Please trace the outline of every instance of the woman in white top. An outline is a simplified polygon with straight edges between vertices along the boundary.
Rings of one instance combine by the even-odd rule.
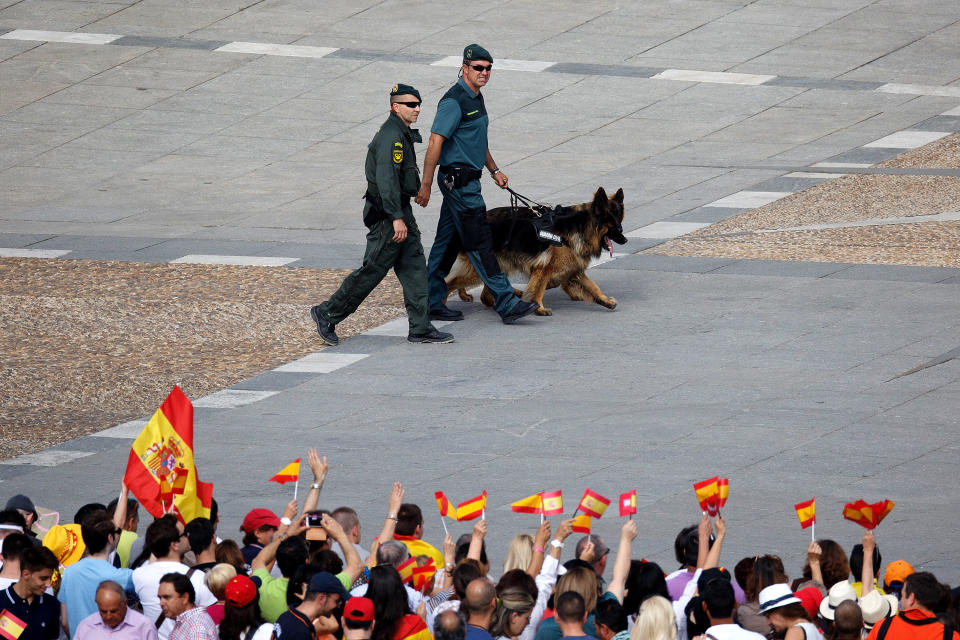
[[[759,595],[759,613],[765,615],[770,626],[779,633],[785,633],[784,640],[824,640],[822,633],[809,619],[800,599],[796,597],[788,585],[783,583],[778,583],[764,588]]]

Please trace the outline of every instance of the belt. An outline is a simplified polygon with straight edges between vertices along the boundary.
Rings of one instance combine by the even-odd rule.
[[[469,167],[458,165],[446,165],[439,167],[440,172],[448,176],[445,180],[449,188],[457,188],[462,187],[474,180],[478,180],[482,175],[482,171]]]

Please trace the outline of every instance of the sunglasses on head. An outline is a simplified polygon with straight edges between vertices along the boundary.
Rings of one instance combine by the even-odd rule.
[[[470,68],[478,72],[486,72],[491,71],[492,67],[492,63],[491,65],[471,64]]]
[[[409,101],[407,102],[397,102],[394,104],[398,104],[403,105],[409,108],[415,108],[420,107],[421,103],[422,102],[416,101]]]

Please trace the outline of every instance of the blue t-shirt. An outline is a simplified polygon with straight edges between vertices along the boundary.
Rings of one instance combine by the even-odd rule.
[[[459,164],[482,170],[485,165],[488,146],[487,132],[489,121],[481,95],[470,90],[461,77],[456,84],[465,92],[463,110],[460,102],[451,97],[441,98],[430,132],[439,134],[446,139],[442,146],[439,161],[440,166]]]
[[[555,617],[551,617],[543,620],[540,624],[534,640],[560,640],[563,636]],[[583,626],[584,631],[590,638],[595,636],[594,614],[591,613]]]
[[[468,624],[466,628],[465,640],[493,640],[492,636],[490,635],[488,631],[480,627],[473,626]]]
[[[65,604],[71,637],[75,634],[76,628],[82,620],[98,610],[95,599],[97,588],[102,581],[111,580],[120,584],[126,591],[131,593],[135,591],[132,579],[132,569],[118,569],[105,560],[87,557],[80,560],[64,569],[60,590],[58,596],[59,600]]]

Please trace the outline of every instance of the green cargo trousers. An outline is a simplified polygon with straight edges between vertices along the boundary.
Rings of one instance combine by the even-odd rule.
[[[356,310],[362,302],[383,279],[392,267],[401,284],[409,323],[409,334],[425,334],[435,330],[429,319],[426,264],[419,229],[411,217],[403,216],[408,229],[407,238],[401,243],[394,242],[392,220],[384,219],[373,225],[367,233],[367,243],[362,266],[349,275],[330,299],[320,304],[320,312],[332,324],[337,325]]]

